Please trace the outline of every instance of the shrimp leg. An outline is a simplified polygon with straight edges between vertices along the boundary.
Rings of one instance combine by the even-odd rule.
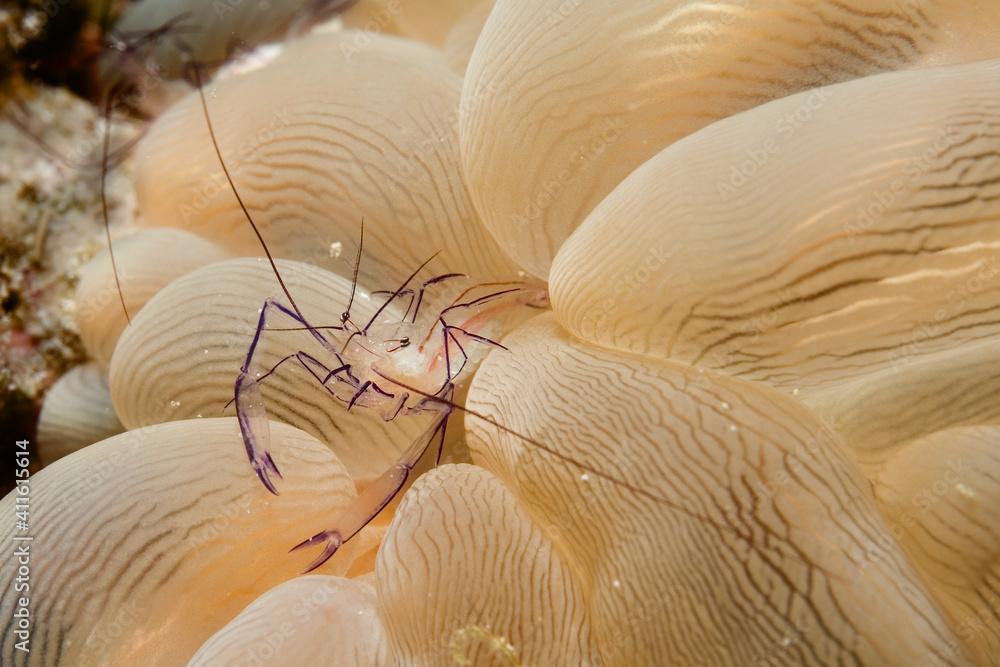
[[[397,496],[408,480],[412,471],[436,439],[438,443],[436,461],[439,461],[445,440],[448,420],[452,411],[450,407],[443,406],[441,414],[423,435],[417,438],[403,454],[398,463],[386,471],[362,492],[343,513],[339,515],[333,528],[322,531],[293,547],[292,552],[315,545],[324,545],[323,550],[303,573],[308,573],[321,566],[335,554],[340,547],[351,539],[366,526]],[[449,401],[454,388],[449,388],[447,393]]]
[[[255,354],[270,313],[275,310],[302,324],[316,339],[335,355],[339,363],[338,367],[331,370],[314,358],[301,352],[294,355],[325,387],[327,381],[341,372],[346,372],[350,381],[350,370],[323,335],[295,313],[274,299],[267,299],[264,304],[254,336],[240,372],[234,384],[234,398],[239,426],[244,444],[251,466],[265,487],[276,496],[278,491],[270,477],[271,472],[281,478],[281,474],[269,452],[270,440],[269,422],[259,383],[290,357],[285,357],[266,373],[255,373]],[[307,361],[323,368],[327,375],[321,381]]]

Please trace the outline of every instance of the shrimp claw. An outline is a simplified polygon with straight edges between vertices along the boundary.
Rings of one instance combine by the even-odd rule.
[[[290,549],[291,552],[319,544],[326,543],[323,551],[302,574],[308,574],[322,565],[333,556],[344,542],[339,531],[335,529],[323,531],[300,543]]]
[[[336,527],[321,532],[293,547],[291,551],[325,543],[324,550],[305,572],[311,572],[329,560],[343,544],[350,540],[374,519],[402,490],[415,467],[435,438],[439,436],[437,460],[440,460],[440,450],[443,446],[450,409],[439,414],[426,432],[415,440],[403,454],[398,462],[365,488],[336,519]],[[448,391],[449,400],[453,393]]]
[[[260,480],[273,495],[279,494],[270,476],[271,472],[282,480],[282,476],[269,451],[270,437],[270,430],[261,392],[257,382],[245,372],[241,372],[235,383],[235,399],[238,421],[246,451],[252,467]]]

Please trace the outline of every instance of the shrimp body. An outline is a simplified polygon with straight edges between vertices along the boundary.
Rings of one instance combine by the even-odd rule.
[[[427,304],[444,304],[425,309],[425,318],[419,318],[426,287],[463,276],[447,274],[426,280],[419,291],[407,287],[427,262],[394,291],[366,324],[354,322],[350,313],[354,291],[338,326],[315,327],[295,308],[272,298],[265,302],[252,342],[234,386],[234,400],[244,445],[252,468],[269,492],[279,494],[272,476],[282,478],[278,466],[268,451],[269,431],[266,409],[259,385],[287,362],[299,363],[347,410],[374,409],[386,422],[414,415],[435,414],[429,427],[404,450],[398,462],[365,487],[352,504],[335,521],[333,526],[296,545],[293,550],[320,545],[324,549],[306,571],[319,567],[373,519],[398,495],[431,445],[436,443],[436,462],[440,461],[457,382],[467,376],[490,348],[508,349],[491,338],[505,312],[532,293],[512,283],[486,283],[470,285],[451,299],[428,298]],[[289,321],[320,345],[323,354],[301,350],[289,353],[270,369],[258,368],[255,354],[258,343],[279,317]],[[402,316],[390,304],[409,297],[409,304]]]

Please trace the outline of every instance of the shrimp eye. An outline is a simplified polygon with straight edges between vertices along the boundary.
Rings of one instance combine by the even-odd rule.
[[[407,337],[403,337],[399,339],[393,339],[386,342],[392,342],[398,344],[387,351],[390,353],[392,353],[402,348],[408,347],[410,344],[410,339]]]
[[[345,324],[348,320],[350,316],[348,312],[343,312],[341,315],[341,322]]]

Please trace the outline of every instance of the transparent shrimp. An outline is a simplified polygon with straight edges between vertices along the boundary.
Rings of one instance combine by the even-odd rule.
[[[266,408],[259,386],[288,361],[298,362],[347,410],[374,409],[387,421],[414,415],[434,414],[431,426],[404,451],[397,462],[366,488],[346,511],[336,518],[335,525],[294,546],[293,550],[320,545],[324,548],[307,572],[320,566],[373,519],[398,495],[431,445],[437,443],[435,464],[440,463],[453,403],[456,383],[474,360],[467,347],[471,344],[506,350],[504,346],[481,332],[500,311],[520,302],[529,291],[511,284],[484,283],[467,287],[434,314],[419,344],[415,335],[424,329],[427,318],[419,317],[429,289],[465,277],[451,272],[426,279],[418,289],[409,286],[430,261],[423,262],[394,292],[376,292],[389,295],[365,325],[355,324],[351,314],[364,235],[363,227],[350,299],[338,325],[317,327],[277,300],[269,299],[264,304],[247,356],[234,385],[234,400],[242,437],[252,468],[270,493],[279,493],[271,475],[282,476],[268,449],[269,431]],[[257,368],[256,351],[266,331],[307,331],[329,354],[324,361],[302,350],[285,355],[270,369]],[[401,319],[394,321],[385,317],[392,302],[410,299]],[[277,328],[267,326],[272,318],[280,315],[296,326]]]
[[[469,375],[475,349],[507,349],[488,335],[489,323],[497,321],[500,311],[514,304],[543,308],[548,293],[516,283],[486,283],[469,286],[439,309],[427,324],[418,318],[429,289],[465,276],[447,273],[424,280],[419,288],[411,286],[435,257],[427,259],[395,290],[383,293],[389,297],[363,327],[350,317],[359,270],[356,262],[352,295],[338,325],[313,326],[295,303],[259,230],[237,190],[220,151],[203,92],[197,65],[192,69],[213,146],[228,183],[260,245],[287,300],[265,302],[255,335],[234,387],[234,397],[247,454],[255,471],[269,491],[278,493],[269,474],[281,475],[267,448],[269,439],[266,409],[258,386],[288,361],[297,360],[345,409],[377,409],[386,421],[414,415],[435,415],[430,427],[403,452],[398,461],[364,489],[332,522],[332,526],[293,546],[292,551],[321,545],[322,550],[306,571],[320,567],[396,498],[431,445],[437,443],[436,463],[440,461],[450,416],[459,411],[514,437],[563,464],[585,472],[678,513],[695,519],[752,546],[754,537],[743,528],[718,521],[645,485],[632,483],[610,472],[594,467],[555,446],[519,432],[483,413],[454,402],[455,389],[461,375]],[[324,348],[325,360],[302,351],[291,353],[267,370],[259,368],[254,352],[263,332],[276,329],[266,324],[270,315],[280,315],[294,322],[288,330],[305,331]],[[393,322],[390,305],[408,299],[405,314]],[[782,550],[782,555],[810,564],[796,554]],[[357,263],[363,251],[363,223]]]

